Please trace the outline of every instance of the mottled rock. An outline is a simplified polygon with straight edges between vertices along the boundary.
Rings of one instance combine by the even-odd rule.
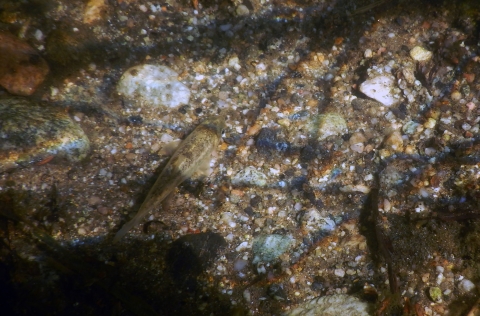
[[[335,113],[326,113],[314,118],[313,119],[308,128],[312,137],[316,137],[320,142],[330,136],[334,136],[341,135],[347,132],[347,125],[345,120],[342,115]]]
[[[44,80],[49,71],[49,68],[46,62],[29,44],[20,40],[14,36],[8,33],[0,32],[0,85],[4,87],[7,91],[13,94],[26,96],[31,95]]]
[[[366,316],[370,315],[370,308],[368,304],[359,300],[358,298],[344,294],[337,294],[335,295],[320,297],[304,303],[300,305],[296,308],[284,314],[286,316],[311,316],[315,315],[330,316],[346,315],[353,316]]]
[[[54,157],[62,157],[74,162],[85,158],[89,151],[90,145],[88,138],[80,127],[64,112],[57,109],[42,106],[24,98],[18,97],[0,99],[0,172],[16,167],[28,165],[32,163],[41,162]]]
[[[83,18],[83,22],[89,24],[101,19],[103,11],[105,11],[106,7],[106,0],[89,0],[86,5],[85,8]]]
[[[138,102],[139,105],[151,107],[162,107],[175,108],[188,103],[190,96],[190,90],[182,83],[178,81],[178,74],[171,69],[165,66],[160,66],[145,64],[129,68],[122,76],[117,86],[117,91],[127,99],[134,102]]]
[[[428,292],[429,297],[433,302],[437,302],[441,300],[442,298],[442,292],[440,288],[438,287],[429,287]]]
[[[291,148],[291,144],[279,137],[279,131],[275,129],[267,128],[262,128],[256,138],[255,146],[264,154],[269,153],[273,151],[282,152],[286,152]]]
[[[293,245],[295,240],[290,236],[275,234],[269,235],[260,235],[254,238],[252,249],[254,257],[252,263],[255,264],[261,262],[267,263],[272,262],[279,258],[282,254],[289,250],[292,245]]]
[[[372,98],[386,106],[391,106],[400,102],[399,95],[395,93],[394,89],[396,88],[395,83],[395,78],[390,75],[380,75],[373,78],[367,80],[363,82],[360,86],[360,91],[369,97]]]
[[[262,187],[266,186],[267,182],[267,176],[253,167],[249,166],[242,170],[237,173],[232,179],[232,184],[238,186],[246,185],[249,186],[255,186]]]
[[[327,217],[323,217],[316,209],[312,209],[305,213],[305,214],[302,218],[302,226],[307,232],[314,233],[321,231],[327,231],[329,232],[335,229],[336,225],[333,219]]]

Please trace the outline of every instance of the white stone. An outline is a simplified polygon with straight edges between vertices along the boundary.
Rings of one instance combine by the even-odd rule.
[[[433,53],[420,46],[416,46],[410,51],[410,55],[414,60],[419,61],[427,61],[432,58]]]
[[[399,98],[393,91],[395,87],[395,80],[392,76],[388,75],[380,75],[378,76],[367,80],[360,85],[360,91],[366,95],[372,98],[386,106],[391,106],[399,102]]]
[[[459,290],[463,292],[468,292],[472,291],[475,287],[475,286],[472,281],[471,281],[467,279],[463,279],[458,285]]]
[[[190,94],[190,90],[182,83],[177,80],[178,74],[171,69],[165,66],[160,66],[146,64],[135,66],[127,70],[122,76],[117,86],[118,92],[128,99],[139,102],[140,105],[145,106],[158,107],[163,106],[173,108],[189,103]]]
[[[256,170],[254,167],[250,166],[240,171],[233,177],[231,181],[233,185],[251,185],[260,187],[264,187],[267,183],[267,176],[261,172]]]
[[[314,233],[320,231],[333,231],[336,226],[335,222],[329,217],[323,217],[316,209],[311,209],[310,211],[306,212],[302,219],[302,226],[306,231]]]

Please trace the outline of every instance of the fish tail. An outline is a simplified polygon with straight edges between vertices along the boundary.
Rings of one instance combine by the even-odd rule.
[[[142,217],[140,216],[135,216],[135,217],[125,224],[122,227],[116,234],[113,240],[113,244],[117,242],[125,235],[135,226],[141,221]]]

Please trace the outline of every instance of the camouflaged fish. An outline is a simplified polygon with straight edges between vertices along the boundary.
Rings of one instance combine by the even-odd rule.
[[[211,154],[216,148],[220,141],[222,132],[225,127],[225,116],[221,114],[214,117],[210,117],[206,119],[198,126],[194,130],[186,139],[182,141],[177,149],[163,170],[145,199],[137,214],[117,232],[113,241],[116,242],[122,238],[130,229],[139,224],[149,211],[159,209],[162,203],[175,189],[180,184],[201,168],[207,169],[211,158]]]

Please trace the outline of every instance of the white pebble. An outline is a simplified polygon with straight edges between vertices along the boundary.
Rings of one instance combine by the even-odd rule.
[[[463,279],[459,284],[458,286],[459,290],[464,292],[468,292],[472,291],[475,287],[475,286],[472,281],[471,281],[467,279]]]
[[[335,269],[334,274],[339,277],[344,277],[345,275],[345,270],[341,269]]]

